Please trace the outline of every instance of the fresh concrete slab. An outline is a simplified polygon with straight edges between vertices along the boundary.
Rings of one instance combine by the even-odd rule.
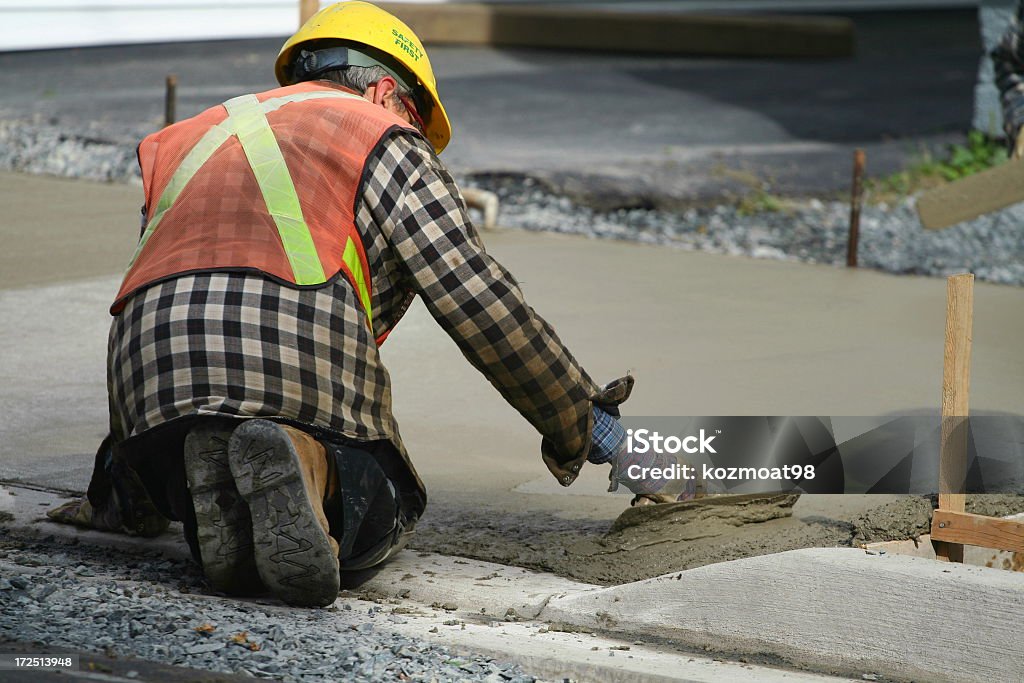
[[[140,208],[143,202],[141,187],[118,184],[85,183],[73,180],[0,172],[0,241],[5,246],[0,251],[0,289],[15,288],[91,277],[119,272],[127,265],[139,234]]]
[[[631,415],[761,414],[874,415],[939,406],[945,285],[942,280],[678,251],[664,248],[534,233],[486,232],[487,247],[518,277],[531,304],[551,322],[588,371],[601,382],[633,370],[638,387],[624,410]],[[88,482],[94,449],[106,431],[105,352],[109,304],[137,235],[138,190],[122,186],[0,174],[1,231],[26,247],[4,252],[4,287],[0,292],[0,467],[0,478],[82,491]],[[588,466],[572,489],[557,487],[539,460],[537,435],[466,361],[418,303],[381,351],[394,383],[395,411],[408,446],[430,490],[435,512],[447,507],[457,519],[485,519],[497,525],[508,512],[522,520],[548,513],[573,519],[611,519],[626,506],[627,497],[606,495],[606,469]],[[972,409],[1018,411],[1024,364],[1017,341],[1024,336],[1024,290],[978,283],[976,287]],[[828,516],[850,505],[846,498],[818,503],[806,496],[794,513]]]
[[[868,671],[898,679],[958,682],[1024,679],[1024,634],[1014,627],[1024,606],[1024,577],[1017,573],[851,549],[804,549],[722,563],[619,586],[550,600],[543,617],[611,632],[624,630],[691,646],[733,653],[752,654],[770,652],[792,662],[814,667],[837,667],[850,673]]]

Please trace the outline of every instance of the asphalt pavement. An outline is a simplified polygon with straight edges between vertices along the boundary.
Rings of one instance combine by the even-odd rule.
[[[852,148],[867,148],[869,173],[888,173],[921,152],[960,139],[970,123],[975,74],[981,50],[974,10],[856,13],[857,55],[849,60],[741,60],[622,55],[613,50],[586,53],[536,50],[436,47],[429,50],[456,133],[443,158],[459,173],[526,173],[546,178],[560,190],[601,202],[673,204],[749,191],[751,184],[764,183],[774,191],[796,194],[833,193],[848,188]],[[54,50],[0,54],[0,121],[29,121],[100,142],[112,139],[128,146],[163,122],[164,75],[178,74],[178,117],[189,116],[235,95],[273,87],[272,67],[281,39]],[[748,171],[753,176],[738,180],[728,169]]]

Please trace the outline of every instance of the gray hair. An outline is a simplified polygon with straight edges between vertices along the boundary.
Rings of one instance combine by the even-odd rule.
[[[393,77],[383,68],[379,66],[366,67],[350,66],[345,68],[324,72],[316,77],[320,80],[326,80],[361,93],[365,92],[368,87],[378,82],[385,77]],[[400,82],[396,80],[395,96],[411,99],[412,94],[408,88]]]

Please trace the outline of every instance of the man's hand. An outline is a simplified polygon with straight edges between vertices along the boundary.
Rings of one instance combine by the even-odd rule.
[[[87,498],[83,497],[68,502],[48,511],[47,515],[52,521],[63,524],[68,524],[84,528],[106,531],[125,533],[120,515],[115,506],[110,506],[99,511],[93,507]]]
[[[46,512],[47,516],[51,521],[62,524],[67,524],[89,529],[147,537],[153,537],[165,532],[169,525],[169,521],[157,512],[147,497],[145,501],[137,501],[128,517],[133,523],[127,523],[115,491],[106,504],[101,507],[94,507],[87,497],[74,499]]]

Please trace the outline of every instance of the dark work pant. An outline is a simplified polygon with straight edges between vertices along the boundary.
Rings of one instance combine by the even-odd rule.
[[[371,451],[349,444],[322,440],[329,458],[333,458],[337,487],[335,494],[324,501],[324,511],[329,523],[331,535],[339,542],[339,559],[342,570],[364,569],[378,564],[404,545],[406,526],[398,500],[396,486],[385,474],[378,461]]]
[[[411,526],[403,515],[394,483],[385,473],[378,460],[378,451],[388,448],[390,444],[353,442],[315,433],[315,437],[324,445],[332,474],[336,477],[335,486],[327,487],[334,492],[323,504],[331,535],[339,544],[339,560],[342,571],[364,569],[380,563],[403,546]],[[185,438],[196,420],[219,420],[228,430],[240,424],[238,420],[211,416],[180,419],[125,442],[123,450],[159,512],[169,519],[182,521],[186,540],[195,560],[201,563],[198,549],[195,515],[185,476],[183,458]]]

